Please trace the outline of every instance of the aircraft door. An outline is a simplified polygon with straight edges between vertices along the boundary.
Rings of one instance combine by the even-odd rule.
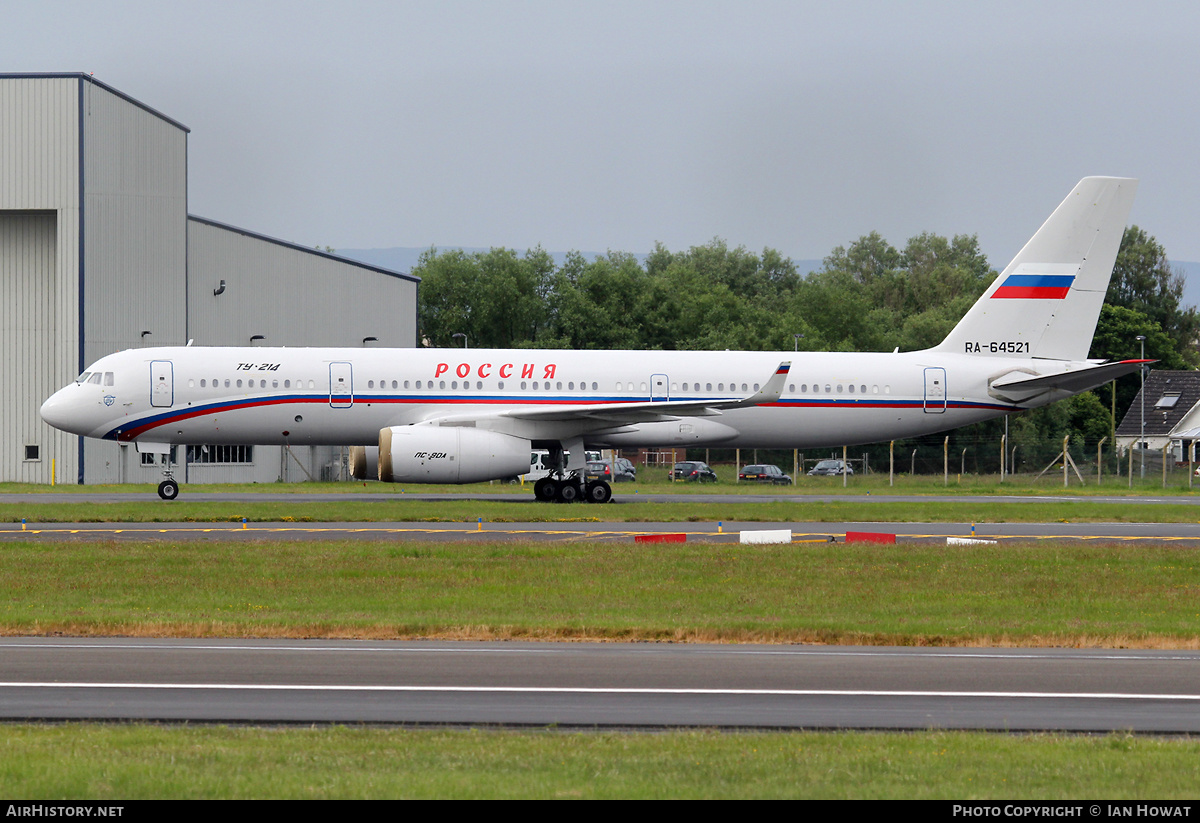
[[[350,408],[353,404],[352,363],[347,362],[332,362],[329,367],[330,377],[330,405],[334,408]]]
[[[669,384],[667,375],[663,374],[653,374],[651,377],[651,394],[650,399],[652,402],[659,401],[665,401],[669,399]]]
[[[945,413],[947,406],[946,373],[944,368],[936,367],[929,367],[924,369],[924,413],[936,414]]]
[[[173,404],[173,361],[151,361],[150,366],[151,387],[150,396],[151,407],[170,408]]]

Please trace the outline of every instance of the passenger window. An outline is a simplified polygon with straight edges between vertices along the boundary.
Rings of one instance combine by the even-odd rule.
[[[201,379],[200,384],[200,388],[205,388],[207,384],[205,379]]]
[[[855,394],[855,387],[852,383],[849,386],[849,392],[853,394],[854,392]]]

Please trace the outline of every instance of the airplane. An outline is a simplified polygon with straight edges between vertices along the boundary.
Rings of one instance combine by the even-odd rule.
[[[386,482],[470,483],[519,475],[528,469],[531,449],[549,449],[554,472],[534,487],[536,500],[607,502],[613,493],[607,482],[586,480],[585,448],[661,447],[820,448],[923,436],[1050,403],[1138,370],[1146,360],[1107,362],[1086,359],[1136,188],[1134,179],[1089,176],[1077,185],[941,343],[922,351],[881,353],[800,353],[725,351],[599,351],[464,349],[253,348],[185,346],[132,349],[104,356],[41,405],[44,421],[68,433],[137,445],[139,451],[163,455],[164,477],[157,492],[165,500],[179,494],[167,456],[172,444],[347,445],[354,477],[373,475]]]

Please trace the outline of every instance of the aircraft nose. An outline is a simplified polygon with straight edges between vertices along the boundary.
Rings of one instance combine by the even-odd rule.
[[[83,433],[80,429],[83,423],[81,412],[78,402],[71,402],[76,398],[70,397],[70,392],[79,388],[76,384],[72,384],[57,391],[43,403],[40,409],[40,415],[45,422],[58,429],[77,434]]]

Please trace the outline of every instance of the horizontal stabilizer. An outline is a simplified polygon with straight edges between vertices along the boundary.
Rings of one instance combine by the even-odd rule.
[[[992,381],[988,391],[995,397],[1013,401],[1026,400],[1034,396],[1053,391],[1074,394],[1098,387],[1112,380],[1137,371],[1144,364],[1157,362],[1153,360],[1127,360],[1110,363],[1091,365],[1046,375],[1034,375],[1021,371],[1010,372]]]

